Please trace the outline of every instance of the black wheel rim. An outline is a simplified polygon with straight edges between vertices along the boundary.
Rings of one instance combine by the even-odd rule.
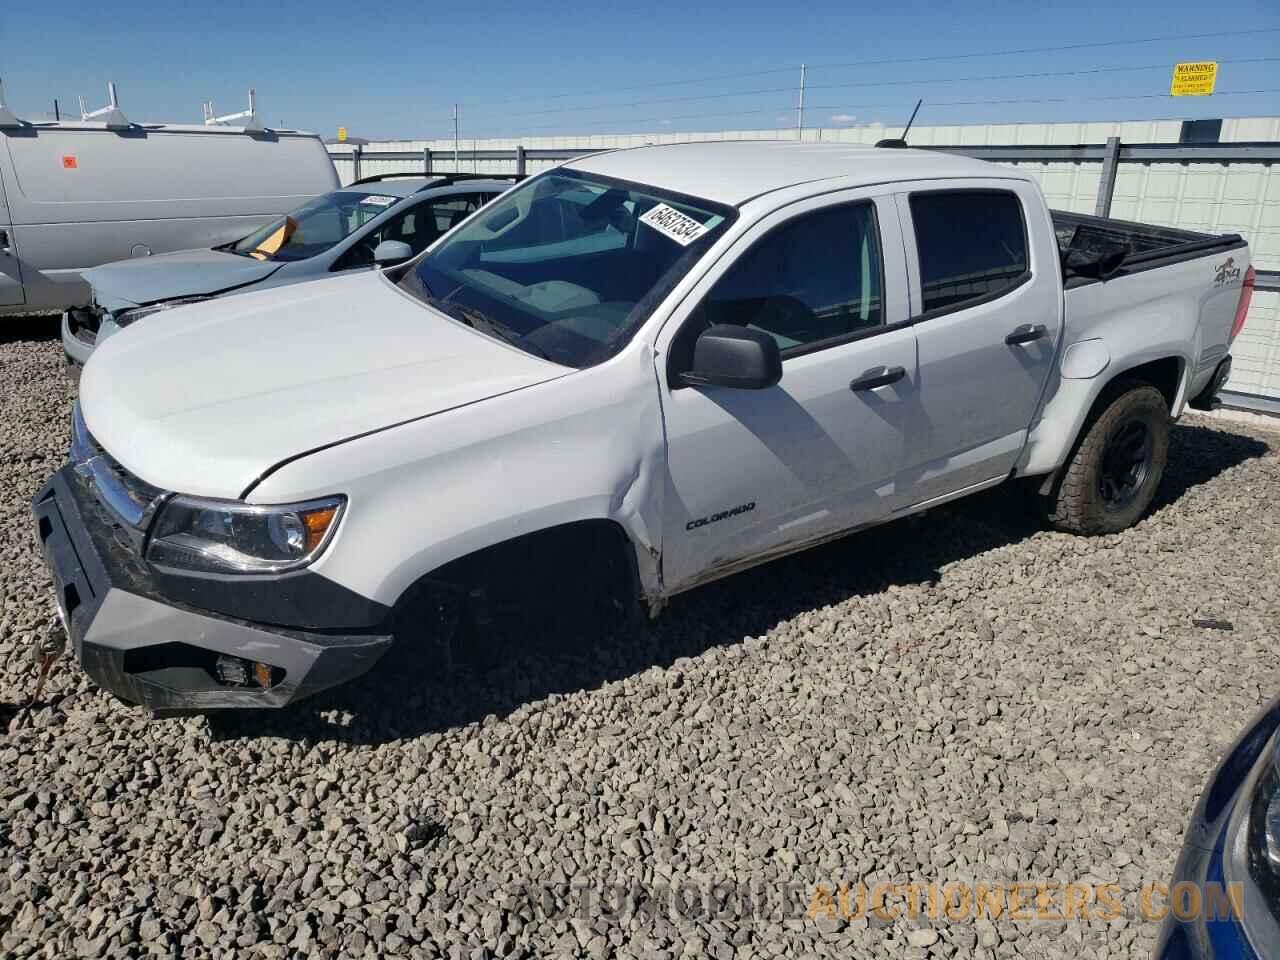
[[[1144,485],[1150,469],[1154,437],[1146,423],[1136,418],[1121,423],[1112,434],[1104,450],[1099,479],[1099,490],[1105,509],[1112,512],[1126,509],[1131,505]]]

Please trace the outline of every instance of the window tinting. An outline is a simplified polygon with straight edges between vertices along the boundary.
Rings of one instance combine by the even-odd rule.
[[[826,209],[796,218],[763,237],[720,279],[702,303],[699,329],[721,323],[751,326],[769,332],[784,351],[843,337],[882,324],[881,259],[874,208],[869,202]]]
[[[1028,270],[1026,238],[1020,203],[1015,195],[1006,191],[976,191],[912,194],[910,203],[920,265],[924,312],[961,306],[967,302],[996,295],[1016,284]]]
[[[412,208],[407,212],[391,218],[352,246],[335,269],[347,269],[373,265],[373,253],[381,241],[394,240],[407,243],[415,256],[484,203],[481,194],[464,194],[450,196],[422,203]]]
[[[464,194],[451,196],[433,201],[430,206],[435,219],[435,230],[432,239],[437,238],[460,223],[486,202],[483,194]]]

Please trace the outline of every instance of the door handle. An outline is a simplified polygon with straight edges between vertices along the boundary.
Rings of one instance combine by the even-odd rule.
[[[7,230],[0,230],[0,253],[11,254],[9,234]]]
[[[855,392],[874,389],[883,386],[889,385],[902,379],[906,372],[902,366],[888,367],[882,366],[865,372],[858,378],[850,382],[850,389]]]
[[[1047,334],[1047,328],[1042,324],[1024,324],[1019,326],[1006,336],[1005,343],[1009,345],[1017,345],[1029,343],[1042,338]]]

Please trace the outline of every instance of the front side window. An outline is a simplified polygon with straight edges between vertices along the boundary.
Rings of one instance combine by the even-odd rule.
[[[715,324],[733,324],[754,327],[772,335],[784,355],[847,339],[883,324],[882,259],[874,207],[869,201],[829,208],[799,216],[772,231],[746,251],[715,285],[697,309],[691,323],[695,333]]]
[[[535,178],[504,194],[466,225],[449,235],[401,280],[402,288],[456,319],[535,354],[569,366],[582,367],[603,361],[623,346],[657,303],[702,255],[737,214],[730,207],[567,169]]]
[[[990,299],[1018,285],[1028,274],[1027,240],[1020,202],[1015,194],[1005,191],[967,190],[911,194],[910,205],[919,257],[924,313],[962,308],[968,303]]]
[[[356,189],[346,189],[332,192],[313,199],[289,214],[265,225],[229,247],[231,252],[264,260],[281,261],[296,261],[315,256],[329,249],[400,201],[401,197]]]
[[[460,194],[439,198],[431,203],[431,212],[438,237],[460,223],[486,202],[482,194]]]
[[[371,266],[374,262],[374,252],[380,243],[389,239],[407,243],[414,255],[419,254],[450,229],[481,206],[485,199],[483,194],[459,194],[426,201],[393,216],[353,243],[334,268],[339,270]]]

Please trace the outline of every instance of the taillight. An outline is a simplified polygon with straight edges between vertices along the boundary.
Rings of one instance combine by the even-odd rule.
[[[1233,342],[1241,331],[1245,323],[1250,306],[1256,282],[1256,271],[1252,265],[1247,268],[1242,285],[1240,297],[1230,337]]]

